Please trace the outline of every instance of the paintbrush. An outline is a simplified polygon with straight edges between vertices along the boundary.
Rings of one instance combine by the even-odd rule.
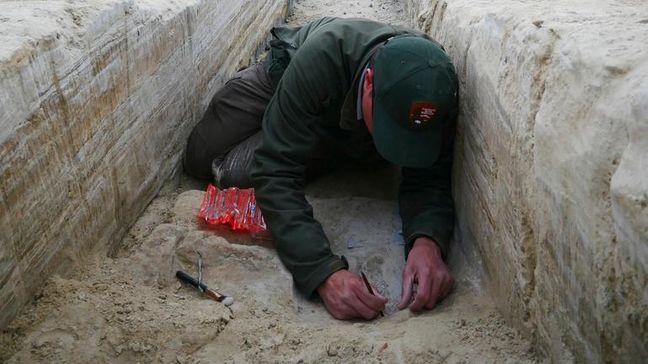
[[[232,297],[221,294],[214,289],[209,288],[203,283],[198,281],[187,273],[183,271],[177,271],[176,276],[179,280],[190,285],[195,288],[199,290],[204,294],[218,302],[222,303],[226,306],[230,306],[235,301]]]
[[[371,286],[365,274],[361,271],[360,273],[365,284],[370,294],[375,295]],[[382,310],[379,312],[382,317],[384,317],[384,314]]]

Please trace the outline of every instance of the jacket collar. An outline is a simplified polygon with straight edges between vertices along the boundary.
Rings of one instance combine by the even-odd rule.
[[[357,117],[358,85],[358,83],[361,78],[362,73],[370,59],[377,51],[382,46],[384,42],[381,42],[375,46],[368,52],[365,55],[362,59],[356,71],[350,88],[345,97],[345,99],[340,112],[340,121],[339,125],[341,129],[348,130],[356,130],[360,128],[366,128],[363,122],[358,122]]]

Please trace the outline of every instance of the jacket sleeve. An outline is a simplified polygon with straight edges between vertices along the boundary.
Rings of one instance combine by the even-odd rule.
[[[314,219],[312,208],[305,198],[304,191],[306,162],[326,131],[326,127],[323,123],[323,114],[330,98],[329,83],[326,78],[313,72],[331,72],[325,63],[313,68],[313,62],[323,62],[317,55],[307,53],[290,63],[277,87],[276,91],[266,110],[263,123],[263,143],[255,153],[252,171],[252,177],[257,200],[274,240],[279,257],[285,266],[292,274],[297,289],[310,297],[316,289],[329,275],[338,270],[348,268],[346,260],[332,253],[329,242],[319,222]]]
[[[454,206],[451,189],[451,174],[453,155],[453,147],[454,127],[449,131],[440,156],[438,160],[432,167],[425,169],[402,168],[402,180],[399,191],[399,208],[402,221],[402,229],[405,242],[405,257],[407,257],[416,238],[425,236],[435,240],[445,258],[454,227]]]

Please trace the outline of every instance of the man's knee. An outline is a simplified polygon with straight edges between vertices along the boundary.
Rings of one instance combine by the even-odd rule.
[[[269,83],[265,69],[260,65],[254,65],[244,70],[236,73],[214,96],[203,118],[194,128],[188,140],[183,161],[184,170],[189,175],[197,178],[206,179],[212,179],[212,161],[230,151],[239,143],[260,130],[264,111],[272,96],[272,87]]]

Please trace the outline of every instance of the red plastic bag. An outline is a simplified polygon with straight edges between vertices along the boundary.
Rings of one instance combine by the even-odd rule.
[[[260,210],[256,204],[253,188],[245,189],[240,189],[233,187],[221,190],[210,183],[202,201],[198,216],[208,224],[213,225],[229,225],[232,230],[239,231],[248,231],[255,233],[266,231],[266,225]]]

